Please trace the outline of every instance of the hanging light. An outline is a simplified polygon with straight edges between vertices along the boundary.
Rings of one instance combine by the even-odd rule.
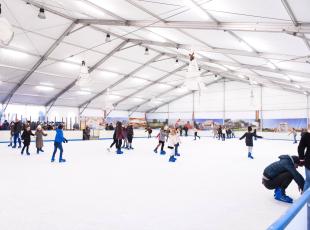
[[[144,55],[149,55],[149,50],[147,46],[145,49],[145,51]]]
[[[111,41],[111,37],[109,33],[107,33],[106,36],[105,41],[106,43]]]
[[[40,8],[39,11],[38,17],[41,19],[46,19],[45,11],[44,8]]]
[[[187,72],[187,75],[185,79],[184,86],[185,87],[189,90],[196,91],[200,91],[204,88],[204,84],[201,77],[200,78],[201,73],[198,66],[197,62],[195,58],[195,53],[196,52],[192,51],[191,52],[189,55],[189,64]]]
[[[175,65],[179,65],[179,61],[178,58],[176,58],[175,63]]]
[[[12,40],[14,36],[14,32],[12,27],[11,25],[6,18],[2,17],[1,16],[1,3],[0,6],[0,45],[4,45],[5,46],[9,45],[9,44]]]
[[[83,59],[79,75],[79,80],[77,81],[77,85],[82,86],[88,83],[89,83],[90,79],[90,75],[88,69],[87,65],[86,67],[86,63]]]

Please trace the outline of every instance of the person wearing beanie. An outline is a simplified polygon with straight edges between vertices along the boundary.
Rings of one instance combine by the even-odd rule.
[[[305,175],[306,179],[304,189],[305,192],[309,187],[310,189],[310,134],[309,132],[305,132],[301,138],[301,139],[298,146],[298,154],[302,165],[303,163],[305,167]]]
[[[122,143],[123,138],[124,140],[124,135],[122,125],[122,123],[118,121],[116,125],[115,132],[116,147],[117,149],[116,153],[119,154],[123,154],[123,151],[121,151]]]
[[[277,200],[288,203],[293,203],[293,199],[285,194],[285,190],[290,184],[293,179],[297,184],[299,188],[299,191],[303,191],[305,181],[301,174],[297,170],[297,166],[301,166],[301,162],[298,156],[283,155],[279,156],[279,160],[271,164],[264,169],[262,183],[266,188],[270,190],[275,189],[274,194],[274,198]]]
[[[43,148],[43,136],[47,136],[47,135],[43,130],[41,125],[38,125],[36,129],[35,135],[36,137],[36,142],[37,154],[41,153],[39,152],[44,152],[42,148]]]
[[[22,154],[23,154],[25,149],[26,149],[26,154],[29,155],[30,155],[29,151],[29,147],[31,142],[31,136],[35,136],[34,135],[31,130],[29,126],[26,126],[22,134],[21,138],[23,141],[23,147],[21,153]]]
[[[253,141],[253,137],[260,138],[264,138],[261,136],[259,136],[255,133],[257,132],[252,132],[252,128],[250,125],[248,128],[248,132],[246,132],[243,136],[238,139],[243,140],[241,139],[245,138],[245,142],[247,147],[248,147],[248,158],[254,159],[253,155],[252,157]]]
[[[63,152],[63,150],[62,143],[66,143],[68,142],[66,138],[64,137],[63,132],[63,126],[61,123],[56,130],[56,134],[54,142],[54,151],[52,157],[51,162],[54,162],[57,149],[61,150],[60,151],[59,163],[66,162],[66,160],[62,158]]]

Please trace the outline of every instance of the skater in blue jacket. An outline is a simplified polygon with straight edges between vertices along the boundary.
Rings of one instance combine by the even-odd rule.
[[[63,126],[61,123],[56,130],[56,134],[54,142],[54,151],[52,157],[51,162],[54,162],[55,158],[55,155],[57,151],[58,148],[60,151],[59,163],[66,162],[66,160],[62,158],[63,150],[62,143],[66,143],[68,142],[66,138],[63,135]]]

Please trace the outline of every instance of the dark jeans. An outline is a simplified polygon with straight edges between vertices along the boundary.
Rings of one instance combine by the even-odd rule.
[[[116,139],[113,139],[113,141],[111,145],[110,146],[111,149],[115,143],[116,145]]]
[[[20,147],[21,145],[20,133],[14,133],[14,146],[12,147],[16,147],[17,139]]]
[[[175,148],[175,155],[179,153],[178,152],[179,143],[178,143],[174,146]]]
[[[262,183],[266,188],[271,190],[272,189],[276,189],[274,188],[280,187],[282,191],[283,194],[285,194],[285,191],[286,189],[289,185],[293,179],[293,177],[289,172],[285,172],[278,175],[278,176],[274,178],[269,180],[263,179]]]
[[[24,145],[22,149],[21,153],[22,155],[24,151],[26,148],[26,153],[29,153],[29,145]]]
[[[119,150],[121,150],[122,143],[122,139],[117,139],[116,142],[116,148]]]
[[[166,142],[163,141],[159,141],[159,143],[156,147],[155,149],[156,151],[161,144],[161,151],[163,151],[164,147],[164,143]]]
[[[131,143],[132,143],[133,137],[133,135],[129,135],[131,134],[127,135],[128,142]]]
[[[197,132],[194,132],[194,137],[196,141],[196,137],[198,137],[200,140],[200,135],[199,137]]]
[[[188,136],[188,129],[183,130],[185,131],[185,136]]]
[[[53,161],[55,158],[55,156],[58,148],[60,151],[60,155],[59,159],[61,160],[62,158],[63,150],[62,143],[54,142],[54,151],[52,157]]]

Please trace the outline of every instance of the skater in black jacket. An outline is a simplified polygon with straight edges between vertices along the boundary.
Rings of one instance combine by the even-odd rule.
[[[26,149],[26,154],[29,155],[30,155],[29,151],[29,147],[31,140],[31,136],[35,136],[34,135],[31,130],[29,126],[26,128],[25,128],[22,134],[21,138],[23,141],[24,146],[23,147],[21,153],[22,155],[25,149]]]
[[[253,155],[252,157],[253,141],[253,137],[260,138],[264,138],[261,136],[259,136],[255,133],[257,132],[252,132],[252,127],[249,126],[248,128],[248,132],[247,132],[241,137],[240,138],[241,141],[244,137],[245,138],[245,142],[247,147],[248,147],[248,158],[254,159]]]

